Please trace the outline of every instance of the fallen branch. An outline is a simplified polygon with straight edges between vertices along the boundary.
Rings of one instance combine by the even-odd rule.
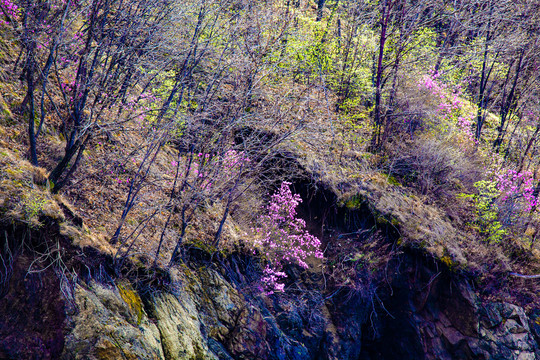
[[[540,279],[540,275],[525,275],[513,272],[510,272],[509,275],[522,278],[529,279]]]

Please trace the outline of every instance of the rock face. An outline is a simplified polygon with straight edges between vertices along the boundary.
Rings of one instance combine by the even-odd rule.
[[[76,285],[74,297],[76,307],[72,307],[66,325],[67,335],[65,341],[65,346],[61,358],[69,359],[165,359],[160,337],[160,333],[156,325],[144,314],[140,318],[128,301],[124,300],[117,286],[108,286],[92,282],[86,286]]]
[[[499,359],[536,359],[538,352],[538,345],[529,327],[529,319],[523,309],[512,304],[506,303],[488,303],[479,306],[480,322],[480,347],[488,357],[491,354],[499,354]]]
[[[289,278],[295,285],[285,294],[267,297],[248,287],[238,292],[238,286],[250,283],[244,279],[240,281],[219,266],[201,262],[171,269],[167,286],[159,289],[133,284],[125,280],[79,281],[73,286],[51,267],[38,273],[26,274],[32,259],[21,255],[15,259],[9,283],[0,300],[0,359],[7,359],[243,359],[372,359],[488,359],[513,360],[540,359],[538,341],[540,337],[540,309],[527,314],[522,308],[506,302],[485,302],[477,295],[467,280],[413,254],[405,254],[388,266],[388,272],[375,297],[361,291],[340,291],[324,292],[319,274],[289,269]],[[235,269],[234,274],[241,276],[242,271]]]
[[[417,262],[413,265],[412,258],[402,264],[401,269],[395,269],[392,285],[393,293],[381,298],[388,312],[381,315],[376,326],[378,337],[373,341],[366,341],[367,350],[364,359],[377,358],[391,359],[401,353],[400,359],[506,359],[512,360],[531,359],[540,359],[538,340],[530,324],[536,324],[534,316],[529,317],[522,308],[509,303],[499,302],[482,302],[465,279],[458,280],[451,275]],[[392,338],[391,334],[398,337],[397,341],[387,341]]]
[[[66,318],[65,311],[65,300],[62,295],[57,276],[50,268],[40,272],[32,273],[27,272],[33,260],[26,256],[16,256],[13,262],[3,258],[0,266],[11,269],[11,273],[0,273],[0,286],[6,279],[9,283],[9,288],[1,287],[0,296],[0,359],[54,359],[59,357],[64,346],[64,334],[63,327]]]
[[[206,359],[269,358],[278,359],[309,358],[308,351],[304,345],[286,336],[280,329],[274,317],[265,309],[266,314],[263,318],[262,311],[246,301],[242,295],[215,270],[201,268],[195,273],[190,270],[173,271],[173,280],[170,292],[153,292],[144,299],[145,308],[140,315],[122,287],[95,283],[76,287],[74,297],[76,305],[67,317],[65,345],[61,358],[68,359],[188,359],[199,360]]]
[[[413,267],[409,259],[391,275],[391,293],[381,295],[380,306],[370,304],[359,294],[336,295],[329,303],[313,290],[314,296],[300,298],[281,296],[272,298],[243,296],[219,271],[204,267],[171,271],[172,281],[169,291],[153,291],[142,297],[127,283],[103,284],[93,281],[77,284],[68,299],[63,297],[69,293],[53,273],[42,273],[42,286],[34,289],[14,275],[12,287],[2,300],[0,357],[8,359],[194,359],[395,359],[539,359],[540,310],[528,315],[519,306],[501,302],[482,302],[465,280],[457,282],[451,276],[422,265]]]

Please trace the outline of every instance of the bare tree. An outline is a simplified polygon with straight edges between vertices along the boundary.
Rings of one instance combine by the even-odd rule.
[[[377,59],[374,65],[374,107],[373,114],[374,130],[371,141],[371,148],[380,149],[386,139],[391,136],[391,121],[393,117],[398,83],[399,72],[405,57],[415,50],[416,46],[415,41],[418,31],[435,24],[441,16],[443,7],[437,2],[410,2],[406,0],[385,0],[380,2],[378,10],[379,18],[377,25],[379,36],[377,55]],[[383,104],[383,91],[390,80],[391,85],[387,99]],[[420,57],[413,57],[413,61],[421,61]],[[387,44],[392,44],[389,51]]]
[[[182,34],[168,37],[170,44],[168,48],[171,70],[161,80],[161,85],[153,89],[162,102],[153,120],[155,135],[148,143],[141,163],[130,185],[122,215],[111,241],[120,245],[117,257],[119,265],[131,254],[141,232],[149,221],[164,214],[153,258],[156,266],[164,252],[170,255],[169,265],[181,259],[187,232],[192,221],[202,207],[217,203],[222,204],[223,208],[216,225],[214,237],[207,242],[214,247],[219,246],[225,224],[237,203],[250,188],[259,184],[268,160],[274,157],[279,145],[303,123],[297,114],[291,113],[290,99],[267,94],[265,88],[275,80],[275,70],[283,59],[275,54],[282,54],[283,39],[292,16],[285,8],[281,18],[261,4],[255,2],[237,3],[229,1],[196,1],[178,6],[182,15],[172,21],[183,21]],[[155,210],[134,229],[125,228],[126,220],[149,189],[159,183],[159,190],[168,194],[167,198],[154,206]],[[175,148],[176,156],[170,167],[171,175],[166,178],[157,172],[156,155],[166,144]],[[172,248],[168,227],[179,226]],[[170,28],[173,35],[176,30],[174,26]],[[229,12],[234,3],[235,11]]]
[[[122,117],[125,107],[134,106],[139,99],[135,91],[146,88],[151,79],[148,75],[153,66],[156,54],[156,44],[162,34],[162,27],[167,20],[171,9],[170,0],[142,0],[127,2],[116,0],[90,0],[86,1],[27,1],[21,4],[23,16],[21,36],[25,60],[23,70],[28,90],[23,105],[27,110],[30,156],[33,163],[37,165],[37,139],[48,112],[52,110],[60,119],[66,142],[64,155],[51,171],[49,179],[54,184],[53,191],[58,192],[66,183],[77,167],[87,144],[96,134],[119,129],[130,116]],[[37,84],[41,86],[40,120],[37,132],[35,128],[36,111],[35,100]],[[106,121],[115,113],[116,121]],[[59,93],[61,101],[56,100]]]

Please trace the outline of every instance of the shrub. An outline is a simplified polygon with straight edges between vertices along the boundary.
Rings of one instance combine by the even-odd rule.
[[[451,142],[430,137],[420,137],[413,142],[400,147],[394,150],[394,154],[389,161],[388,168],[389,175],[400,177],[406,182],[417,188],[420,193],[434,195],[438,197],[444,196],[448,198],[465,189],[472,189],[473,185],[481,176],[481,170],[474,158],[469,156],[460,149],[458,145]]]
[[[319,258],[323,257],[320,247],[320,240],[307,232],[305,221],[297,217],[296,209],[302,200],[298,194],[293,194],[289,187],[290,183],[283,182],[280,188],[271,198],[270,204],[266,207],[265,212],[259,219],[260,226],[255,229],[256,237],[256,244],[262,247],[269,263],[264,272],[264,276],[261,280],[265,287],[266,294],[271,294],[276,291],[284,291],[284,284],[279,282],[288,276],[282,270],[286,264],[296,264],[305,269],[309,268],[306,262],[307,257],[312,256]]]
[[[535,189],[533,175],[529,170],[520,172],[515,170],[500,169],[495,176],[497,187],[501,194],[498,200],[499,209],[500,209],[502,220],[505,225],[514,225],[520,222],[520,220],[526,218],[531,211],[537,207],[537,193],[535,197]]]
[[[11,19],[9,20],[17,19],[19,14],[19,9],[17,5],[11,0],[0,0],[0,26],[7,24],[6,18],[7,19]]]
[[[472,224],[474,228],[478,230],[480,234],[484,235],[487,242],[490,243],[499,243],[508,232],[498,220],[499,214],[499,210],[496,201],[500,194],[500,190],[497,189],[497,183],[493,181],[477,181],[474,185],[477,190],[477,194],[460,194],[459,197],[470,198],[473,200],[475,208],[475,219]]]

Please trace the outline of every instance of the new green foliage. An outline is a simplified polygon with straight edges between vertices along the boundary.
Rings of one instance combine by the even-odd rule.
[[[501,241],[507,233],[507,231],[503,226],[498,219],[499,211],[496,201],[500,194],[495,181],[482,180],[475,183],[474,185],[478,192],[477,194],[459,194],[458,197],[472,199],[475,207],[475,219],[471,224],[479,233],[483,235],[488,243],[497,243]]]

